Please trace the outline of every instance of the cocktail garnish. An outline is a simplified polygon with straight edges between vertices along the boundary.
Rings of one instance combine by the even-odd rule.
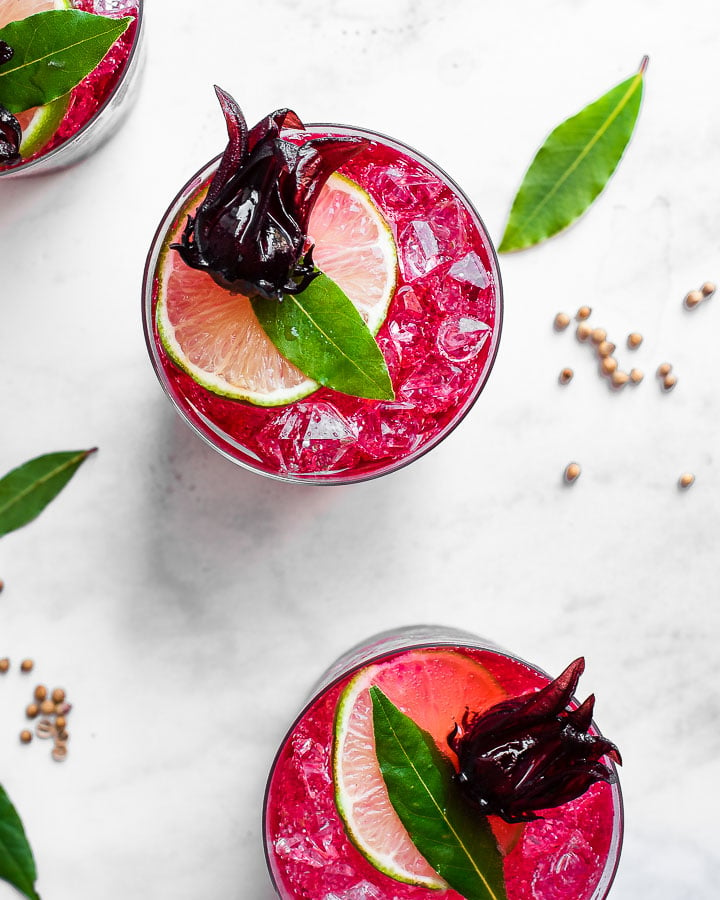
[[[99,65],[117,39],[126,31],[133,19],[128,17],[118,19],[73,9],[56,9],[44,11],[9,23],[0,30],[0,105],[11,114],[19,113],[51,102],[68,93]],[[9,67],[5,65],[11,58],[14,63]]]
[[[215,87],[227,125],[229,142],[205,199],[194,216],[189,216],[180,244],[172,244],[189,267],[207,271],[219,285],[234,293],[280,300],[284,295],[301,293],[318,273],[312,263],[312,247],[308,246],[307,229],[310,214],[322,187],[333,172],[365,147],[368,142],[359,138],[314,138],[298,146],[280,137],[282,128],[303,129],[303,124],[293,111],[286,109],[276,110],[248,131],[245,119],[236,101],[222,89]]]
[[[365,138],[299,136],[300,144],[283,137],[283,129],[305,130],[298,116],[289,109],[276,110],[249,131],[239,106],[229,94],[215,87],[226,122],[229,141],[204,198],[194,214],[189,214],[179,242],[169,244],[188,267],[206,273],[222,290],[224,298],[239,298],[224,304],[232,318],[234,306],[240,321],[242,301],[249,300],[255,320],[282,358],[319,385],[358,397],[383,400],[395,399],[387,364],[366,319],[340,286],[314,266],[308,231],[309,219],[322,189],[334,171],[370,144]],[[172,344],[163,337],[163,342],[172,355]]]
[[[613,783],[616,779],[612,769],[599,760],[605,755],[620,765],[622,759],[615,745],[598,735],[589,734],[595,697],[591,695],[576,709],[568,708],[584,666],[584,659],[578,658],[558,678],[539,691],[501,702],[482,713],[465,712],[462,721],[448,736],[448,744],[459,758],[459,772],[454,778],[467,801],[485,815],[497,815],[509,822],[531,821],[540,817],[538,811],[559,806],[580,796],[595,782]]]

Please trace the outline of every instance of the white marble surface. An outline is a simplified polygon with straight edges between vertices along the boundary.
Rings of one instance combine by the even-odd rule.
[[[439,621],[485,634],[555,673],[580,652],[588,658],[583,690],[597,692],[597,720],[622,749],[627,838],[612,900],[716,898],[720,877],[715,790],[720,770],[719,567],[720,295],[689,314],[680,304],[686,292],[708,278],[720,282],[720,113],[720,23],[712,0],[606,0],[494,3],[471,0],[269,0],[257,5],[225,0],[158,0],[148,10],[148,65],[138,106],[116,139],[78,168],[45,178],[0,184],[0,470],[50,450],[99,445],[99,451],[40,519],[0,542],[0,655],[35,657],[37,679],[65,685],[73,701],[71,754],[64,765],[53,765],[43,744],[17,744],[30,684],[15,671],[0,679],[0,778],[24,818],[37,857],[43,900],[224,897],[271,900],[259,829],[264,780],[275,749],[310,684],[333,658],[361,636],[408,622]],[[304,118],[367,125],[417,146],[465,186],[497,242],[524,169],[549,129],[634,71],[645,52],[651,57],[641,121],[618,173],[590,213],[567,233],[534,250],[501,259],[506,295],[505,331],[490,384],[467,420],[444,444],[411,467],[384,479],[347,488],[287,487],[237,469],[210,450],[176,417],[150,370],[141,333],[139,290],[146,247],[171,194],[225,142],[210,83],[234,92],[252,122],[276,106],[293,106]],[[646,337],[633,360],[649,374],[638,388],[613,395],[597,375],[588,348],[552,331],[553,315],[583,303],[618,344],[633,329]],[[667,357],[679,376],[676,390],[663,396],[651,372]],[[570,490],[560,480],[569,459],[582,462],[582,477]],[[675,481],[684,469],[696,473],[696,485],[681,493]],[[562,389],[555,379],[566,364],[576,369],[574,382]]]

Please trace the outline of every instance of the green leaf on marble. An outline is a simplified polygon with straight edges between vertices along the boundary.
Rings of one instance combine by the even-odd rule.
[[[14,887],[31,900],[41,900],[35,889],[35,883],[37,876],[35,861],[20,818],[3,787],[0,784],[0,878]]]
[[[70,480],[84,460],[98,448],[93,448],[88,450],[55,452],[35,458],[6,474],[0,481],[0,537],[27,524],[39,515],[42,510],[47,506]]]
[[[537,153],[525,175],[512,207],[499,252],[515,251],[532,246],[558,233],[583,214],[600,193],[615,170],[631,137],[639,113],[648,58],[644,57],[638,73],[624,81],[553,130]]]

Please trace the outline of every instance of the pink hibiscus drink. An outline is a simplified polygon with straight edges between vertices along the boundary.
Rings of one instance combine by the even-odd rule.
[[[0,0],[0,178],[43,173],[73,164],[92,152],[113,134],[132,105],[141,65],[142,0]]]
[[[279,748],[268,782],[264,813],[265,850],[272,881],[281,900],[601,900],[607,896],[616,870],[622,838],[622,804],[615,765],[621,758],[614,744],[602,737],[592,721],[593,696],[580,703],[573,696],[585,662],[579,658],[554,680],[537,668],[468,633],[435,626],[419,626],[377,636],[344,656],[328,671]]]
[[[305,126],[291,110],[278,110],[249,131],[235,101],[217,88],[231,137],[226,151],[192,178],[169,208],[157,232],[147,262],[144,290],[144,321],[149,352],[161,384],[184,419],[217,450],[244,467],[283,480],[333,484],[359,481],[392,471],[419,457],[443,439],[468,412],[483,388],[497,353],[502,314],[501,284],[495,253],[482,221],[460,189],[430,161],[395,140],[360,129],[331,125]]]

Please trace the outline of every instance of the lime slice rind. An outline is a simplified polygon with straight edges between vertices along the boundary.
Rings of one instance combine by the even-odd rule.
[[[435,873],[431,875],[420,875],[399,867],[392,853],[381,853],[365,841],[356,822],[352,801],[342,787],[346,782],[343,766],[345,742],[349,733],[350,718],[360,693],[369,689],[377,671],[377,667],[369,667],[362,670],[348,683],[339,700],[336,713],[332,764],[336,806],[349,838],[361,854],[378,870],[396,881],[419,886],[434,890],[447,889],[447,883]],[[386,806],[391,806],[384,784],[376,790],[384,793],[383,799]],[[404,828],[398,819],[399,828],[404,832]],[[417,856],[422,857],[418,850]]]
[[[22,139],[19,149],[21,157],[26,159],[38,153],[52,140],[67,112],[71,96],[68,94],[37,108],[29,124],[23,128]]]

